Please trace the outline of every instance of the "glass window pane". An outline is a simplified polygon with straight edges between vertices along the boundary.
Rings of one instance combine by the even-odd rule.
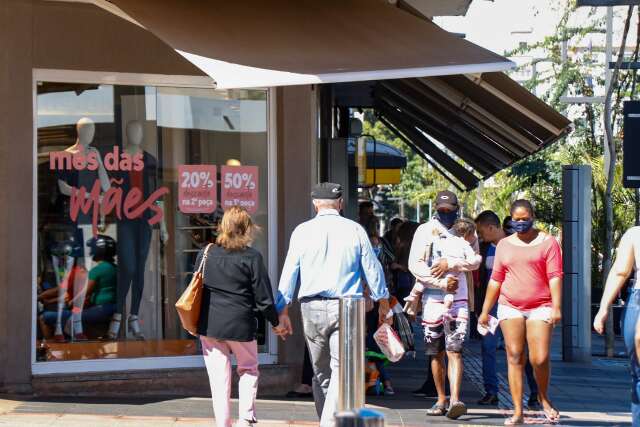
[[[39,82],[37,86],[38,182],[38,307],[37,361],[194,355],[199,353],[198,342],[181,328],[174,305],[191,278],[197,253],[206,243],[215,241],[218,222],[226,205],[240,204],[248,208],[262,230],[254,244],[267,261],[268,165],[266,92],[258,90],[224,91],[178,88]],[[259,337],[261,351],[266,352],[266,327],[262,321]],[[179,171],[188,171],[186,181],[179,176]]]

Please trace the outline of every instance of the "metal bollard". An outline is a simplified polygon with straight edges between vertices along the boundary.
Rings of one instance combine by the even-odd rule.
[[[365,401],[365,372],[364,368],[365,360],[365,313],[364,298],[360,296],[350,296],[341,298],[340,303],[339,338],[339,394],[338,411],[358,410],[364,407]]]
[[[335,417],[336,418],[335,427],[383,427],[385,426],[383,414],[379,412],[369,409],[361,409],[359,410],[354,410],[338,412]]]

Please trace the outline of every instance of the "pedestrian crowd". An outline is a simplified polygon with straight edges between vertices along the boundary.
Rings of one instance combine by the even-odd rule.
[[[258,367],[255,312],[259,311],[283,340],[297,330],[288,314],[292,302],[299,301],[306,347],[302,384],[287,395],[293,397],[313,395],[321,426],[332,426],[338,405],[339,339],[339,306],[342,296],[363,296],[366,302],[367,393],[393,395],[392,379],[385,367],[385,343],[375,339],[375,333],[384,323],[398,329],[409,320],[422,328],[428,360],[424,385],[413,394],[436,396],[436,402],[426,410],[426,416],[456,419],[468,412],[461,393],[464,369],[463,350],[471,335],[481,339],[484,394],[478,405],[498,405],[497,347],[505,348],[513,412],[504,425],[524,424],[523,380],[525,376],[530,392],[526,406],[541,411],[550,423],[558,421],[561,415],[549,396],[550,372],[550,351],[553,328],[561,322],[563,262],[559,240],[536,226],[535,207],[523,198],[510,204],[510,216],[503,220],[494,212],[486,210],[473,219],[463,218],[457,196],[448,190],[439,192],[435,200],[435,215],[424,224],[393,218],[382,235],[372,202],[361,202],[357,222],[341,216],[343,205],[341,185],[323,182],[314,187],[311,195],[316,217],[297,226],[292,233],[275,297],[261,255],[249,246],[256,230],[246,210],[231,207],[223,217],[216,245],[198,254],[197,266],[204,260],[204,287],[198,332],[210,381],[216,422],[219,427],[230,427],[231,353],[236,357],[239,380],[239,426],[256,424],[255,403],[259,375]],[[594,326],[602,334],[609,307],[632,272],[640,266],[640,232],[637,227],[624,235]],[[635,401],[640,394],[640,339],[635,339],[637,319],[640,312],[640,292],[632,292],[624,333],[632,360]],[[411,330],[401,340],[406,351],[414,351]],[[640,414],[640,404],[633,403],[634,419]]]

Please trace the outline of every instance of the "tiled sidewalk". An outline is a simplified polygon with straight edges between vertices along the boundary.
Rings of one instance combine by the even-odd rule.
[[[151,426],[155,427],[176,426],[214,426],[210,399],[206,397],[187,397],[179,399],[138,399],[118,400],[70,398],[58,399],[36,399],[7,397],[0,400],[0,426],[58,426],[62,427],[89,426]],[[629,384],[627,364],[624,359],[595,359],[591,365],[580,365],[561,362],[559,340],[555,339],[552,360],[552,372],[551,397],[563,415],[559,425],[574,426],[617,426],[630,425],[629,404]],[[415,358],[409,357],[388,368],[396,391],[396,396],[368,398],[368,403],[384,413],[388,426],[502,425],[511,405],[506,379],[505,351],[499,351],[498,360],[501,388],[501,403],[499,407],[482,407],[474,404],[481,396],[482,381],[479,342],[471,341],[465,354],[466,374],[461,395],[469,408],[469,414],[454,422],[443,417],[425,419],[425,410],[433,404],[433,399],[417,398],[411,395],[411,390],[418,388],[423,381],[426,371],[425,360],[422,351],[418,351]],[[306,426],[317,425],[317,418],[312,400],[292,400],[273,397],[258,400],[257,410],[260,421],[258,427]],[[527,424],[544,424],[542,413],[527,413]],[[234,401],[234,412],[238,404]]]

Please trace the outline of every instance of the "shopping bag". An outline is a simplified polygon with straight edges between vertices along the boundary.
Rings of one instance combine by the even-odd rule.
[[[403,308],[398,302],[392,307],[393,317],[393,326],[399,337],[403,345],[405,352],[410,352],[415,351],[414,335],[409,321],[406,315],[403,310]]]
[[[493,316],[489,315],[488,329],[479,324],[477,326],[477,330],[480,335],[484,336],[490,333],[495,335],[496,330],[499,324],[499,320]]]
[[[191,281],[176,303],[175,306],[179,316],[182,326],[186,330],[192,335],[197,336],[197,328],[199,321],[200,311],[202,300],[204,277],[204,269],[205,263],[211,243],[205,249],[200,265],[193,275]]]
[[[383,323],[374,334],[374,339],[382,352],[391,362],[397,362],[402,358],[405,352],[404,347],[400,339],[394,330],[387,323]]]

